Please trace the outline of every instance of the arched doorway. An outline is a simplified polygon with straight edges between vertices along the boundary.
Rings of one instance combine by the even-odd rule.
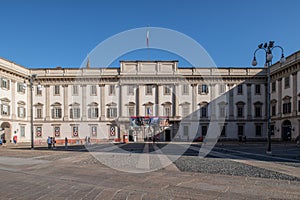
[[[9,142],[11,138],[11,127],[9,123],[7,122],[3,122],[1,125],[1,130],[3,130],[1,133],[1,139],[4,140],[5,138],[6,142]]]
[[[282,124],[282,140],[285,141],[291,141],[291,136],[292,126],[290,120],[285,120]]]

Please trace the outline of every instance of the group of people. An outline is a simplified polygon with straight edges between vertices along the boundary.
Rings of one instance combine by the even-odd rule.
[[[48,137],[47,141],[48,147],[48,149],[54,149],[55,148],[55,144],[56,142],[55,137]]]

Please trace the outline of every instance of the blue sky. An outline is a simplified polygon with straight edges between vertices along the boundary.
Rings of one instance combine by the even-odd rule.
[[[146,1],[138,0],[111,0],[107,1],[83,0],[0,0],[0,57],[7,59],[27,67],[53,67],[57,66],[68,67],[78,67],[94,47],[109,37],[126,30],[143,27],[149,25],[153,27],[162,27],[182,32],[195,40],[203,46],[218,66],[226,67],[230,66],[239,67],[250,67],[254,51],[259,43],[271,40],[284,48],[286,56],[300,49],[300,35],[299,16],[300,1],[294,0],[250,0],[188,0],[184,1],[174,0],[151,0]],[[172,60],[177,59],[175,55],[155,51],[150,59],[163,59]],[[134,59],[141,60],[146,59],[145,50],[122,57],[122,59]],[[259,64],[263,65],[263,53],[257,57]],[[281,58],[277,49],[274,53],[274,60]],[[181,65],[186,65],[183,60]]]

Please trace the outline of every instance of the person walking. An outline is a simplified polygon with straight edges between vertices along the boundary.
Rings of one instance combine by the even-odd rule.
[[[55,145],[56,141],[54,136],[52,139],[52,143],[53,149],[55,149]]]

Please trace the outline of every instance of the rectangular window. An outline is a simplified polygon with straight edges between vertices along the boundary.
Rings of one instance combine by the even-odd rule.
[[[18,117],[21,118],[25,118],[26,114],[25,111],[26,111],[24,107],[18,107]]]
[[[70,118],[75,119],[81,118],[80,117],[80,108],[71,108],[70,111]]]
[[[244,126],[242,125],[238,125],[238,134],[239,136],[244,135]]]
[[[41,119],[42,117],[42,108],[37,108],[36,111],[36,118]]]
[[[238,106],[237,109],[237,117],[243,117],[244,115],[243,110],[244,112],[244,107],[242,106]]]
[[[42,127],[36,127],[36,137],[42,137]]]
[[[77,96],[79,94],[78,85],[73,85],[72,88],[72,94],[73,96]]]
[[[287,102],[289,103],[284,103],[283,106],[283,114],[287,114],[291,113],[291,102]]]
[[[256,95],[260,95],[261,93],[261,85],[260,84],[256,84],[255,87],[255,93]]]
[[[171,93],[171,91],[170,86],[165,86],[163,87],[164,89],[164,95],[170,95]]]
[[[146,116],[153,116],[153,106],[146,106],[145,108],[146,110],[145,109]]]
[[[56,107],[52,109],[52,118],[54,119],[58,119],[62,117],[62,109],[58,107]]]
[[[223,94],[225,91],[225,85],[219,85],[219,94]]]
[[[1,107],[1,114],[4,116],[9,116],[10,114],[10,106],[5,104],[2,104]]]
[[[208,86],[205,84],[201,84],[203,85],[198,85],[198,94],[208,94]]]
[[[132,85],[128,85],[127,88],[127,94],[130,95],[134,95],[134,86]]]
[[[115,95],[115,85],[109,85],[109,95],[111,96]]]
[[[189,85],[187,84],[183,85],[182,86],[182,95],[189,95]]]
[[[225,106],[224,105],[220,105],[219,108],[219,116],[221,117],[225,117]]]
[[[189,126],[183,126],[183,134],[184,136],[188,136],[189,130]]]
[[[54,88],[54,95],[60,95],[60,86],[59,85],[55,85]]]
[[[201,107],[200,111],[201,109],[201,117],[205,117],[203,118],[207,117],[207,107],[205,106],[206,107]]]
[[[25,93],[25,90],[24,83],[17,83],[17,92],[21,93]]]
[[[146,85],[146,89],[145,94],[148,95],[152,95],[152,85]]]
[[[1,87],[8,90],[10,89],[10,81],[4,78],[2,78],[1,81]]]
[[[107,108],[107,118],[113,118],[117,117],[117,108]]]
[[[271,90],[272,92],[276,92],[276,82],[272,82],[271,86]]]
[[[36,88],[36,95],[41,96],[42,94],[42,86],[41,85],[37,85]]]
[[[135,116],[135,107],[133,106],[129,106],[128,109],[128,116]]]
[[[55,137],[59,137],[60,135],[60,127],[54,127],[54,135]]]
[[[289,77],[285,77],[284,82],[284,84],[285,88],[289,88],[290,86],[290,77],[288,76]]]
[[[91,107],[89,108],[88,109],[88,118],[92,118],[93,119],[98,118],[98,114],[99,116],[98,112],[98,108],[96,107]]]
[[[25,126],[20,126],[20,135],[21,137],[25,137]]]
[[[272,116],[276,116],[276,105],[272,105],[271,110],[271,114]]]
[[[261,109],[262,111],[261,107],[262,106],[255,106],[255,117],[261,117]]]
[[[190,113],[190,106],[189,105],[186,105],[182,106],[182,117],[185,117],[189,115]]]
[[[91,126],[91,136],[93,137],[97,137],[97,126]]]
[[[163,115],[166,116],[171,116],[171,107],[170,106],[166,106],[164,107],[164,111]]]
[[[202,132],[202,136],[206,136],[207,134],[207,126],[206,125],[202,125],[201,128]]]
[[[256,136],[262,136],[262,126],[260,125],[256,125]]]
[[[243,85],[241,84],[237,86],[237,93],[238,95],[242,95],[243,93]]]
[[[97,89],[96,85],[92,85],[90,86],[91,96],[96,96],[97,94]]]

